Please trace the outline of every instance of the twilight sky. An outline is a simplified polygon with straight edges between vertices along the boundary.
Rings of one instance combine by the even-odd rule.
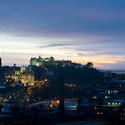
[[[47,57],[53,56],[57,59],[66,59],[71,60],[75,62],[79,62],[83,64],[89,61],[93,62],[97,68],[104,69],[125,69],[125,0],[0,0],[0,55],[2,58],[4,65],[12,65],[13,63],[17,63],[17,65],[29,64],[29,59],[36,56]]]

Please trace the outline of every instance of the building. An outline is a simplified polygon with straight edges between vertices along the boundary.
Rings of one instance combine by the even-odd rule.
[[[0,57],[0,68],[2,68],[2,59]]]
[[[2,66],[2,61],[0,57],[0,85],[1,85],[3,81],[3,77]]]
[[[73,63],[69,60],[56,60],[52,57],[48,58],[49,57],[45,58],[41,58],[40,55],[38,58],[34,58],[36,57],[30,59],[30,66],[34,66],[41,67],[39,66],[43,67],[47,67],[48,69],[52,69],[53,66],[55,66],[59,65],[63,67],[68,66],[72,66],[70,65],[75,66],[73,65],[77,66],[81,66],[81,64],[77,64]]]
[[[5,76],[6,84],[9,83],[17,83],[21,82],[24,86],[28,84],[29,85],[33,85],[34,83],[34,78],[35,80],[34,75],[34,73],[30,70],[26,69],[26,67],[22,66],[24,67],[9,67],[7,71],[5,71]]]
[[[54,58],[53,57],[47,58],[41,58],[39,55],[39,58],[35,58],[35,57],[30,59],[30,64],[31,66],[35,66],[40,67],[38,66],[43,66],[49,63],[49,64],[53,62],[54,62]]]

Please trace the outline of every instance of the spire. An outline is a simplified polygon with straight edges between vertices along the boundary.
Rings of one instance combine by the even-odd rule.
[[[2,66],[2,61],[0,56],[0,69]]]

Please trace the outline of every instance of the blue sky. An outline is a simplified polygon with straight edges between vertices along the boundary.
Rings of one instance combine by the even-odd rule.
[[[84,64],[89,61],[93,62],[97,68],[106,69],[125,69],[125,13],[125,0],[61,0],[63,1],[55,0],[7,0],[0,0],[0,55],[2,58],[4,65],[12,65],[13,63],[17,63],[17,65],[29,64],[30,57],[39,56],[45,57],[49,56],[53,56],[57,59],[67,59]]]

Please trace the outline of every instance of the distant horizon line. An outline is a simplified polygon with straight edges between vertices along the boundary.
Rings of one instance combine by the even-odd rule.
[[[95,67],[94,68],[98,69],[96,70],[111,72],[109,71],[116,72],[125,72],[125,69],[106,69]],[[17,67],[28,66],[30,66],[30,64],[24,64],[26,65],[22,64],[19,64],[21,65],[17,65]],[[2,67],[8,66],[12,67],[10,66],[14,66],[14,64],[12,65],[2,65]],[[81,65],[83,65],[82,63]],[[80,64],[80,63],[79,62],[79,64]]]
[[[46,59],[44,58],[49,58],[53,57],[55,60],[56,61],[71,61],[73,63],[84,65],[86,65],[81,63],[80,62],[76,62],[72,60],[62,59],[55,59],[56,58],[52,56],[41,57],[42,56],[33,56],[35,57],[30,57],[30,59],[33,58],[37,58],[42,57],[40,58]],[[110,69],[105,68],[107,69],[103,68],[99,68],[95,66],[94,68],[95,68],[101,71],[107,71],[111,72],[109,71],[120,72],[125,72],[125,69],[112,69],[108,68]],[[29,64],[17,64],[16,62],[12,64],[2,63],[3,68],[5,66],[14,66],[15,63],[17,65],[17,67],[26,66],[30,66],[30,62]],[[91,62],[94,64],[92,61],[89,61],[87,62],[85,63],[88,64],[86,63]],[[2,62],[2,57],[0,57],[0,58]],[[29,61],[30,61],[30,60],[29,59]]]

